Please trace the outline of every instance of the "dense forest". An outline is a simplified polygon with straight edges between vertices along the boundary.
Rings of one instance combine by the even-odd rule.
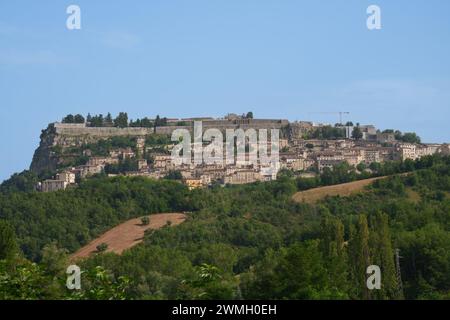
[[[101,175],[84,181],[76,188],[50,193],[38,193],[32,190],[36,177],[27,172],[13,176],[0,186],[0,299],[296,299],[450,299],[450,157],[430,156],[417,161],[397,162],[371,167],[372,174],[393,176],[376,182],[364,192],[348,197],[328,197],[314,205],[292,202],[291,197],[297,191],[366,177],[344,169],[324,172],[319,178],[307,179],[281,174],[277,181],[238,186],[215,187],[191,191],[178,182],[170,180],[157,181],[139,177],[106,177]],[[82,290],[70,291],[65,288],[65,269],[68,264],[68,255],[111,227],[127,219],[159,212],[187,212],[188,218],[182,225],[147,232],[143,243],[119,255],[101,252],[79,263],[84,272]],[[366,267],[373,264],[380,266],[382,273],[382,290],[368,290],[366,284]],[[400,254],[398,271],[395,258],[396,249]],[[404,175],[394,175],[401,172],[410,172]]]

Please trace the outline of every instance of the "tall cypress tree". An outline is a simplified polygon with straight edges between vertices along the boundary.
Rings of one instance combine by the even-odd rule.
[[[366,280],[366,272],[367,268],[370,264],[369,235],[369,230],[366,215],[362,214],[359,217],[355,227],[351,226],[350,230],[349,253],[351,268],[351,277],[354,288],[354,292],[355,298],[367,299],[371,299],[371,294],[367,287]]]
[[[322,222],[321,250],[325,261],[328,273],[328,282],[336,298],[348,298],[348,293],[347,295],[349,285],[348,281],[347,258],[344,241],[344,227],[341,221],[337,218],[327,214],[323,219]]]
[[[13,258],[18,251],[18,246],[17,246],[15,233],[13,229],[8,222],[0,220],[0,260],[9,259]]]
[[[388,216],[381,212],[377,212],[373,220],[372,227],[372,258],[374,263],[380,267],[382,275],[382,285],[381,290],[376,290],[375,295],[378,299],[394,299],[399,298],[397,290],[398,286],[397,283],[395,266],[394,255],[391,239],[388,220]]]

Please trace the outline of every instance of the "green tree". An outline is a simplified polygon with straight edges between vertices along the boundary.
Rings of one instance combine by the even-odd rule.
[[[419,144],[421,143],[421,139],[416,133],[412,132],[413,133],[407,132],[409,133],[404,133],[401,139],[404,142],[411,143],[415,143]]]
[[[366,282],[366,270],[369,265],[371,265],[370,260],[369,237],[369,230],[366,215],[362,214],[358,216],[358,220],[355,229],[352,225],[350,228],[349,251],[349,258],[352,265],[351,270],[351,275],[356,297],[358,297],[366,300],[371,298],[370,292],[367,287]]]
[[[326,214],[322,221],[321,230],[322,230],[321,241],[321,250],[322,250],[328,274],[328,285],[333,292],[334,290],[334,295],[339,298],[348,298],[348,293],[349,285],[348,281],[347,256],[345,248],[344,233],[344,226],[338,218]]]
[[[330,298],[330,293],[327,282],[327,274],[319,248],[319,241],[307,241],[309,242],[299,243],[289,247],[284,257],[275,269],[275,272],[279,288],[274,293],[274,297],[281,299],[313,299]]]
[[[178,170],[170,170],[164,177],[165,179],[172,180],[181,180],[183,178],[181,172]]]
[[[69,114],[62,119],[62,123],[74,123],[74,116],[71,114]]]
[[[154,122],[154,126],[156,127],[161,126],[161,119],[159,115],[157,115]]]
[[[149,118],[145,117],[146,118],[141,119],[141,127],[144,127],[149,128],[153,127],[153,123]]]
[[[127,296],[127,291],[132,283],[129,278],[125,276],[120,276],[116,278],[110,271],[101,266],[97,266],[89,269],[82,274],[82,281],[83,285],[81,291],[72,292],[70,298],[78,300],[125,300]]]
[[[58,296],[53,296],[52,294],[53,290],[49,290],[53,281],[49,277],[45,275],[41,267],[37,264],[25,260],[20,262],[12,268],[9,268],[5,263],[5,261],[0,261],[0,300],[36,300],[58,298]]]
[[[99,244],[96,248],[98,252],[105,252],[108,248],[108,244],[106,243],[103,243]]]
[[[367,167],[365,163],[364,162],[360,162],[362,163],[359,163],[356,167],[358,171],[362,172],[367,169]]]
[[[195,276],[191,279],[183,280],[181,284],[181,292],[183,292],[184,298],[207,300],[212,299],[218,299],[222,300],[227,299],[233,299],[235,290],[236,283],[230,279],[225,279],[221,270],[215,266],[204,263],[199,266],[195,267]]]
[[[23,192],[31,192],[35,191],[37,183],[39,182],[39,177],[35,173],[31,171],[25,170],[24,172],[18,173],[13,174],[10,178],[2,182],[0,186],[0,192],[4,193]]]
[[[373,230],[371,233],[372,237],[372,262],[380,267],[382,274],[382,286],[381,290],[376,290],[375,296],[380,299],[390,299],[399,298],[398,293],[398,286],[396,278],[396,273],[394,259],[394,254],[392,246],[390,233],[387,215],[379,211],[375,216],[373,224]]]
[[[76,123],[80,124],[85,122],[85,121],[84,117],[80,114],[78,114],[74,116],[73,122]]]
[[[149,225],[150,221],[150,218],[147,216],[143,217],[141,219],[141,224],[145,226],[148,225]]]
[[[104,125],[104,118],[102,114],[100,114],[91,117],[90,126],[93,127],[103,127]]]
[[[108,113],[105,118],[104,121],[105,126],[114,126],[114,123],[112,118],[111,113],[108,112]]]
[[[315,129],[312,133],[312,138],[317,139],[337,139],[344,138],[345,136],[345,129],[340,127],[333,127],[328,125],[326,126],[322,126]]]
[[[120,112],[118,116],[114,119],[114,125],[117,127],[123,128],[128,127],[128,117],[127,113],[123,112]]]
[[[18,248],[16,240],[15,232],[11,226],[7,221],[0,220],[0,260],[12,259],[18,252]]]
[[[287,178],[291,178],[294,177],[294,172],[291,170],[286,168],[282,168],[277,174],[277,179]]]
[[[359,126],[359,124],[357,124],[357,126],[353,128],[352,135],[351,135],[353,139],[358,140],[362,139],[363,135],[363,134]]]
[[[67,250],[58,248],[55,242],[45,245],[42,251],[42,257],[41,264],[45,271],[51,275],[57,276],[58,275],[63,275],[68,265],[68,261]]]

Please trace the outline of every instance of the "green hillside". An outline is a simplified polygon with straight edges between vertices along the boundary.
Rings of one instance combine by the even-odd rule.
[[[84,181],[78,188],[52,193],[38,193],[31,190],[36,177],[29,173],[14,176],[0,187],[0,275],[0,299],[20,298],[95,299],[397,299],[450,299],[450,158],[432,156],[415,162],[395,163],[378,168],[377,175],[407,172],[411,174],[375,181],[368,191],[347,197],[328,197],[315,204],[295,203],[291,198],[295,192],[321,185],[336,184],[362,178],[347,170],[326,173],[314,180],[298,179],[283,175],[275,182],[189,191],[185,186],[173,181],[155,181],[142,178],[108,177],[100,176]],[[64,287],[67,256],[103,232],[125,220],[151,213],[189,211],[186,222],[176,227],[164,228],[146,234],[144,242],[119,256],[111,253],[100,253],[79,264],[85,272],[82,291],[74,293]],[[370,291],[366,286],[366,266],[379,265],[382,271],[382,289]],[[400,275],[397,271],[394,256],[395,248],[400,250]]]

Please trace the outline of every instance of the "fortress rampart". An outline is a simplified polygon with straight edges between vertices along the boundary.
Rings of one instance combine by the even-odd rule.
[[[147,128],[129,127],[125,128],[109,127],[88,127],[84,124],[76,124],[54,123],[55,133],[61,136],[88,136],[94,139],[102,138],[106,138],[114,136],[143,136],[154,133],[159,134],[165,134],[170,135],[175,129],[185,129],[192,131],[193,129],[194,121],[187,121],[187,125],[181,126],[163,126],[154,128]],[[227,129],[242,129],[246,130],[251,128],[256,129],[280,129],[289,124],[289,120],[273,119],[235,119],[235,120],[219,119],[215,120],[207,119],[201,121],[204,130],[211,128],[215,128],[224,131]]]
[[[53,125],[55,129],[56,135],[71,136],[83,136],[85,135],[100,138],[106,138],[114,136],[143,136],[154,133],[154,128],[139,128],[129,127],[125,128],[109,127],[86,127],[85,124],[72,124],[54,123]]]
[[[246,130],[252,128],[257,130],[262,129],[281,129],[289,124],[289,120],[267,119],[236,119],[234,120],[221,119],[217,120],[201,120],[203,130],[214,128],[224,131],[227,129],[242,129]],[[179,129],[186,129],[192,132],[194,123],[193,121],[189,121],[189,125],[183,126],[173,126],[155,127],[155,133],[160,134],[171,134],[174,130]]]

